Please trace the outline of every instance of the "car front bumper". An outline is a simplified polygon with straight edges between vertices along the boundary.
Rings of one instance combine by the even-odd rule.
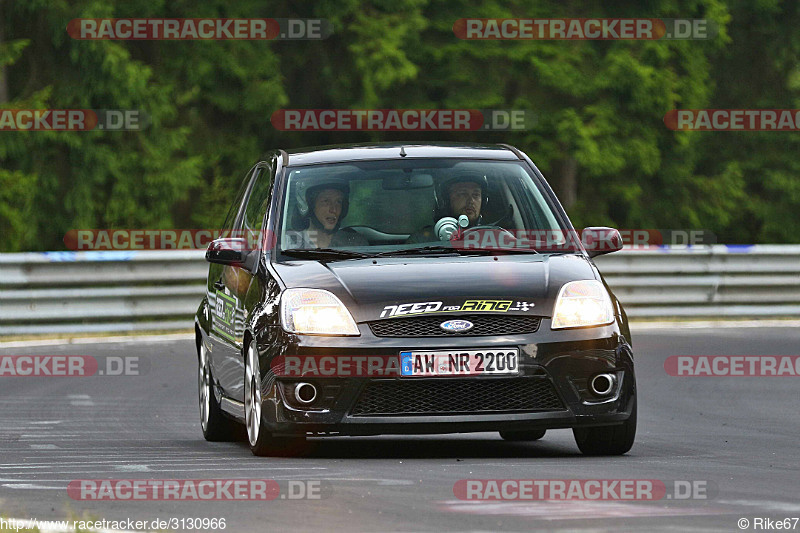
[[[636,392],[632,348],[615,326],[551,332],[548,322],[537,334],[501,337],[436,338],[376,338],[367,333],[361,337],[338,338],[289,335],[277,330],[264,335],[258,341],[262,369],[267,369],[262,377],[262,414],[266,428],[275,435],[319,434],[328,435],[422,434],[569,428],[622,423],[630,417]],[[520,357],[519,374],[514,376],[491,376],[416,378],[402,377],[286,377],[272,372],[270,363],[280,356],[374,356],[395,357],[405,350],[497,349],[501,347],[518,348]],[[374,395],[375,391],[388,390],[401,402],[408,401],[415,405],[420,395],[431,400],[423,403],[429,412],[384,412],[362,408],[367,389]],[[529,391],[547,391],[546,405],[537,405],[535,401],[504,408],[495,395],[505,393],[525,394]],[[589,391],[589,379],[599,373],[615,374],[615,388],[607,396],[599,397]],[[300,405],[290,392],[298,381],[313,383],[319,392],[319,398],[314,404]],[[458,399],[463,397],[472,409],[459,409]],[[486,403],[469,394],[488,394]],[[456,390],[460,396],[448,395],[447,390]],[[444,401],[439,410],[435,401]],[[492,406],[482,410],[483,402]],[[410,399],[402,394],[416,395]]]

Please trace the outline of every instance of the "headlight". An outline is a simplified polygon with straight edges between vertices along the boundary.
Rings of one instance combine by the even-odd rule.
[[[555,305],[551,328],[556,329],[575,327],[608,325],[614,321],[614,315],[611,300],[604,286],[597,280],[582,280],[567,283],[561,289]]]
[[[282,327],[288,332],[302,334],[323,335],[359,335],[359,330],[350,313],[337,297],[328,291],[316,289],[286,289],[282,295],[281,308]]]

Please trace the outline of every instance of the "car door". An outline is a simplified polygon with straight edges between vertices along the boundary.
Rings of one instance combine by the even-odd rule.
[[[226,384],[230,385],[233,376],[225,374],[231,371],[227,362],[226,352],[235,341],[234,299],[224,282],[225,266],[210,262],[207,284],[207,296],[210,312],[210,330],[209,339],[210,345],[209,362],[211,366],[213,375],[218,383],[222,386],[223,392],[227,395]],[[240,225],[246,199],[251,187],[256,168],[254,166],[247,174],[229,210],[220,232],[221,237],[231,237]]]
[[[263,162],[256,165],[251,171],[249,181],[233,223],[228,227],[231,236],[243,238],[252,258],[247,264],[239,266],[220,265],[209,278],[210,286],[209,291],[213,292],[212,316],[212,335],[216,353],[213,357],[213,369],[226,397],[243,402],[243,382],[244,362],[242,354],[244,327],[247,316],[245,301],[253,293],[254,277],[252,271],[260,253],[263,224],[271,189],[273,168],[269,163]]]

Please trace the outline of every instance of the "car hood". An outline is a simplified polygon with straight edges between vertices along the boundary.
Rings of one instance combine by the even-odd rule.
[[[288,288],[314,288],[327,290],[335,294],[348,308],[357,322],[411,315],[455,315],[476,312],[491,312],[540,316],[551,316],[558,291],[564,283],[574,280],[599,278],[592,264],[583,256],[571,254],[561,255],[542,254],[468,257],[431,257],[360,259],[329,262],[298,260],[274,263],[277,273]]]

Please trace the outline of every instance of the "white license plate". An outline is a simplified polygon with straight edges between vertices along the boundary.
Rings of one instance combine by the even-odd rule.
[[[419,351],[406,351],[400,353],[401,365],[401,375],[410,377],[497,375],[515,375],[519,373],[518,349],[490,349],[486,350]]]

